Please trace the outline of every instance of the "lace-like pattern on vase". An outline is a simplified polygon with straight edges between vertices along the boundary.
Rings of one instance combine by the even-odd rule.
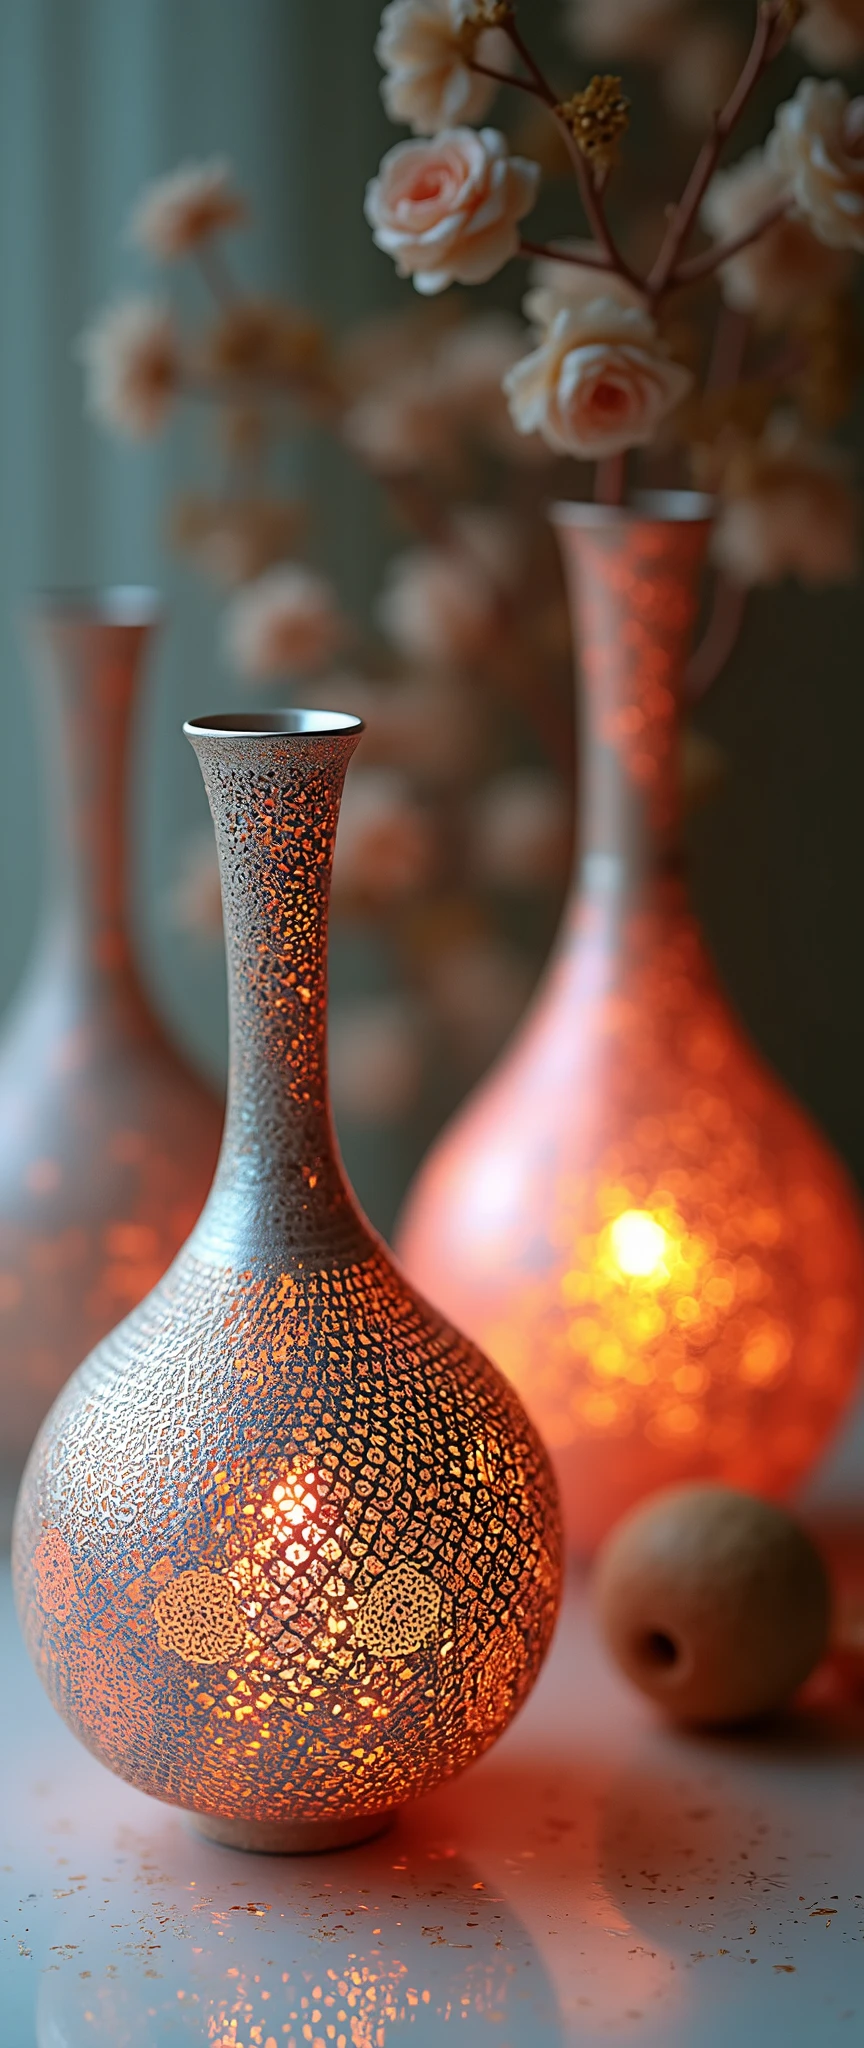
[[[467,1763],[498,1735],[530,1687],[555,1619],[558,1567],[553,1491],[546,1460],[512,1393],[470,1346],[422,1311],[386,1259],[372,1250],[362,1266],[282,1280],[211,1272],[185,1253],[162,1288],[98,1352],[57,1404],[43,1437],[39,1480],[18,1526],[18,1551],[28,1589],[34,1567],[43,1593],[25,1604],[27,1641],[53,1700],[83,1740],[120,1774],[159,1796],[205,1811],[226,1810],[252,1818],[326,1819],[394,1805]]]
[[[16,1521],[17,1597],[31,1653],[53,1701],[77,1734],[113,1769],[150,1793],[213,1818],[291,1825],[375,1816],[460,1769],[497,1737],[531,1686],[552,1633],[560,1580],[558,1504],[548,1459],[516,1396],[485,1358],[415,1294],[356,1209],[332,1143],[325,1071],[327,889],[342,774],[357,735],[205,735],[197,740],[217,825],[228,935],[232,1053],[226,1136],[213,1190],[196,1231],[158,1288],[91,1356],[56,1403],[32,1458]]]

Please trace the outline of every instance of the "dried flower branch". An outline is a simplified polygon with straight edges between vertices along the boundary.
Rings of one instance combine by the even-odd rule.
[[[142,297],[131,297],[108,306],[79,339],[78,352],[88,374],[88,404],[93,416],[116,431],[137,439],[150,437],[161,429],[184,381],[184,364],[179,334],[167,307]]]
[[[551,462],[594,461],[598,499],[621,503],[632,467],[661,458],[664,483],[676,465],[719,494],[716,600],[689,678],[694,691],[707,687],[735,644],[748,583],[792,573],[813,584],[852,575],[858,558],[858,505],[845,464],[817,435],[833,428],[851,401],[863,358],[849,287],[855,253],[864,252],[864,106],[835,81],[805,80],[778,113],[766,144],[721,170],[723,154],[760,81],[788,42],[835,35],[864,52],[864,0],[762,0],[736,77],[728,74],[735,39],[722,22],[692,44],[698,94],[725,80],[724,95],[652,256],[622,246],[606,212],[630,115],[618,77],[602,69],[570,91],[548,77],[523,35],[513,0],[388,0],[377,45],[387,111],[414,131],[386,154],[365,202],[375,238],[425,304],[350,347],[335,347],[309,311],[238,288],[223,243],[247,209],[225,164],[185,166],[148,193],[135,214],[135,238],[166,264],[187,256],[207,285],[209,321],[190,342],[165,307],[146,300],[109,309],[84,340],[91,409],[119,432],[153,434],[182,399],[211,407],[221,433],[223,488],[179,503],[172,526],[177,543],[234,592],[225,624],[232,657],[250,678],[304,673],[304,693],[356,704],[367,718],[371,783],[361,771],[337,897],[340,914],[383,921],[407,991],[397,1016],[370,1018],[363,1067],[370,1087],[395,1046],[407,1076],[422,1067],[425,1018],[479,1055],[524,989],[524,961],[498,933],[482,888],[516,885],[529,866],[560,874],[564,837],[548,777],[517,789],[491,750],[514,718],[559,769],[570,757],[568,632],[557,567],[543,521]],[[328,585],[297,560],[304,512],[264,483],[270,446],[305,419],[326,426],[379,481],[408,539],[386,578],[371,642],[348,626]],[[693,28],[664,0],[570,0],[575,42],[601,59],[634,53],[670,65]],[[500,86],[517,91],[543,133],[536,156],[573,172],[588,236],[549,244],[521,230],[542,182],[532,144],[521,154],[485,121]],[[449,285],[488,281],[515,255],[534,264],[522,327],[487,312],[472,323],[451,309]],[[356,673],[332,671],[352,631]],[[713,341],[705,329],[711,287],[717,315]]]
[[[629,100],[622,94],[620,77],[596,75],[587,87],[557,106],[558,116],[567,126],[582,153],[594,170],[607,173],[617,162],[621,141],[629,126]]]
[[[725,143],[732,132],[765,70],[778,54],[791,30],[791,24],[784,21],[785,0],[762,0],[750,50],[737,82],[723,109],[714,116],[710,135],[696,160],[685,190],[672,215],[667,233],[647,282],[649,291],[655,300],[665,291],[687,244],[704,197],[718,164]]]
[[[230,168],[221,158],[209,162],[185,164],[147,188],[141,196],[130,221],[129,235],[145,252],[161,261],[176,261],[198,251],[216,236],[242,224],[246,218],[246,201],[233,184]]]

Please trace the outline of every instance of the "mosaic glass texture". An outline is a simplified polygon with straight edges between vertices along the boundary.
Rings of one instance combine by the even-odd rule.
[[[864,1255],[857,1199],[831,1150],[749,1044],[720,989],[689,908],[679,871],[678,708],[708,526],[697,501],[685,501],[680,518],[565,506],[558,521],[572,592],[583,679],[581,847],[577,886],[547,978],[513,1047],[435,1147],[409,1199],[398,1248],[413,1279],[485,1347],[515,1383],[556,1458],[571,1545],[590,1550],[629,1504],[667,1482],[704,1475],[781,1496],[809,1469],[842,1414],[858,1378],[864,1328]]]
[[[340,714],[280,713],[187,727],[200,759],[217,828],[229,964],[231,1062],[225,1139],[212,1190],[197,1228],[160,1286],[91,1356],[60,1397],[36,1445],[19,1501],[15,1545],[19,1607],[31,1653],[52,1699],[77,1734],[112,1768],[150,1793],[195,1812],[204,1830],[247,1847],[325,1847],[372,1831],[396,1805],[470,1763],[503,1730],[532,1685],[550,1638],[559,1598],[560,1532],[554,1479],[545,1452],[512,1387],[408,1285],[357,1208],[344,1177],[331,1130],[325,1063],[327,912],[333,839],[344,772],[361,727]]]
[[[41,926],[33,958],[0,1037],[0,1390],[2,1394],[2,1454],[19,1472],[49,1404],[84,1355],[147,1293],[169,1264],[200,1212],[218,1155],[222,1106],[171,1045],[141,985],[129,936],[127,890],[128,771],[140,675],[158,618],[158,601],[150,591],[115,589],[92,595],[69,593],[36,601],[27,621],[45,763],[49,855]]]

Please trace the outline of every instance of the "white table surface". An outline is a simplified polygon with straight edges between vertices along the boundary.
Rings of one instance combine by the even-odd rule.
[[[672,1733],[609,1670],[593,1638],[581,1591],[572,1589],[551,1657],[536,1692],[506,1739],[466,1778],[426,1798],[375,1843],[336,1855],[291,1859],[244,1856],[199,1841],[181,1817],[113,1779],[75,1743],[47,1704],[17,1637],[7,1582],[2,1607],[2,1905],[4,1969],[0,2010],[1,2048],[180,2048],[387,2048],[403,2038],[417,2048],[454,2038],[467,2048],[552,2048],[552,2044],[626,2042],[642,2048],[820,2048],[864,2038],[864,1713],[810,1711],[759,1737],[700,1738]]]

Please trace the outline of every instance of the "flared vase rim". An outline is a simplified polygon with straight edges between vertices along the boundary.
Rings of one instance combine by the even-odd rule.
[[[553,502],[549,509],[549,516],[553,524],[560,527],[577,527],[622,526],[648,522],[666,526],[710,524],[716,514],[716,500],[709,494],[695,491],[664,489],[634,492],[625,505],[612,505],[594,501],[566,500]]]
[[[209,739],[228,741],[250,739],[297,739],[343,737],[358,738],[364,729],[364,721],[355,714],[336,710],[300,707],[286,707],[256,711],[233,711],[203,715],[184,721],[183,731],[188,740]]]
[[[164,615],[164,603],[158,590],[151,585],[119,582],[103,584],[38,587],[27,593],[25,600],[26,615],[30,621],[46,618],[52,621],[132,627],[141,627],[159,623]]]

